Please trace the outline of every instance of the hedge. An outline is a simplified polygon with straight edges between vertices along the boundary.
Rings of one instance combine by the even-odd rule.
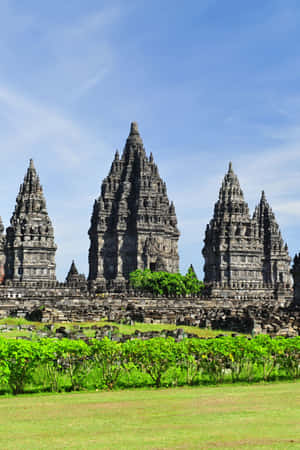
[[[16,394],[25,392],[91,389],[105,389],[150,386],[171,386],[244,381],[248,382],[279,379],[296,379],[300,377],[300,337],[290,338],[278,337],[274,339],[264,334],[251,339],[247,337],[223,337],[212,339],[187,339],[177,342],[172,338],[155,338],[147,340],[132,339],[122,344],[105,338],[101,340],[92,339],[87,343],[81,340],[57,339],[44,338],[38,341],[17,340],[0,338],[0,389],[2,393],[10,392]]]

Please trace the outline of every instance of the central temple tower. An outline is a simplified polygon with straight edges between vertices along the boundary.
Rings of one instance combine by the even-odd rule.
[[[174,204],[169,202],[167,195],[166,185],[159,176],[158,168],[154,162],[152,154],[147,157],[138,129],[137,124],[132,122],[130,132],[121,159],[117,150],[109,174],[102,183],[101,194],[94,204],[89,233],[90,239],[89,262],[89,280],[99,282],[114,280],[118,282],[123,282],[128,279],[130,272],[136,269],[164,270],[171,272],[178,272],[179,268],[178,243],[179,235]]]

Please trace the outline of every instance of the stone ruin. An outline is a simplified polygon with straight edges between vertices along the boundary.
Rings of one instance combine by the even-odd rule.
[[[206,290],[200,298],[154,298],[131,290],[128,281],[130,272],[137,269],[163,270],[176,273],[179,269],[178,243],[179,235],[174,204],[168,200],[166,185],[160,176],[152,154],[147,157],[137,124],[133,122],[122,155],[116,152],[109,174],[103,181],[99,198],[95,200],[90,224],[89,275],[87,281],[84,275],[79,273],[73,260],[64,284],[57,282],[55,274],[55,256],[56,248],[53,228],[48,214],[41,184],[32,160],[20,188],[11,222],[4,235],[4,226],[0,220],[0,316],[37,317],[44,321],[93,321],[105,318],[129,323],[133,320],[149,322],[159,322],[216,327],[238,331],[254,329],[276,334],[285,332],[291,335],[299,333],[300,309],[300,254],[295,257],[292,271],[287,246],[284,242],[273,212],[263,192],[259,203],[251,217],[238,180],[231,163],[223,181],[212,219],[206,229],[203,252],[205,263],[204,269]],[[294,279],[293,289],[290,272]]]

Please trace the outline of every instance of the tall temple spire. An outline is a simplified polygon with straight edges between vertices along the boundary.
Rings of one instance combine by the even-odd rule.
[[[4,230],[3,221],[2,223],[2,219],[0,216],[0,284],[2,284],[4,280],[5,276],[5,262],[6,258],[5,253],[5,235],[3,234]]]
[[[291,259],[290,259],[287,246],[283,241],[280,230],[273,212],[266,198],[265,192],[262,191],[260,202],[256,207],[253,216],[253,220],[256,222],[259,236],[263,246],[263,279],[265,284],[274,285],[279,282],[290,283],[290,270],[289,268]]]
[[[234,216],[249,215],[249,211],[247,203],[244,200],[243,192],[240,186],[238,178],[234,172],[232,167],[232,163],[230,161],[228,171],[223,180],[219,193],[219,199],[215,206],[215,216],[220,216],[219,219],[225,215],[233,217]]]
[[[136,122],[131,122],[130,131],[121,159],[113,162],[110,173],[104,180],[102,184],[100,197],[95,201],[89,233],[91,241],[89,256],[89,262],[90,268],[89,279],[99,282],[106,282],[106,280],[127,280],[130,272],[138,268],[164,268],[169,272],[178,272],[178,256],[177,243],[179,236],[175,208],[168,200],[165,184],[160,177],[152,156],[148,159],[146,155],[141,137]]]
[[[6,251],[7,253],[5,273],[7,278],[21,281],[26,280],[51,280],[55,279],[55,256],[56,246],[54,242],[54,234],[52,224],[47,212],[46,203],[37,173],[31,158],[23,183],[20,186],[19,194],[17,196],[15,209],[10,221],[11,226],[7,228]]]
[[[259,242],[254,221],[250,219],[248,206],[244,199],[243,193],[238,178],[234,172],[230,161],[228,170],[223,180],[219,193],[219,198],[214,208],[214,215],[207,227],[205,237],[205,245],[203,249],[203,253],[205,260],[205,282],[219,282],[231,285],[240,281],[259,283],[261,281],[260,268],[260,259],[261,245]]]
[[[203,252],[205,260],[205,282],[218,282],[233,287],[242,287],[247,283],[252,286],[270,286],[274,288],[280,283],[289,284],[289,268],[290,260],[287,247],[283,240],[273,212],[267,201],[265,192],[262,191],[259,204],[255,209],[252,219],[250,218],[248,206],[244,199],[238,178],[234,172],[230,161],[228,171],[223,180],[219,193],[219,199],[215,205],[213,218],[207,226],[205,237]]]

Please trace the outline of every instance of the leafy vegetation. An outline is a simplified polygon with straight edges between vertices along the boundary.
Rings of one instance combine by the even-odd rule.
[[[222,337],[214,339],[185,339],[177,343],[173,338],[164,338],[160,337],[147,340],[132,339],[120,344],[105,337],[102,341],[92,339],[87,343],[81,340],[57,339],[50,338],[33,341],[16,340],[0,338],[0,392],[11,392],[17,394],[30,390],[35,391],[47,390],[52,391],[69,390],[126,388],[124,387],[198,385],[210,383],[266,381],[278,379],[300,379],[300,338],[272,338],[262,335],[251,339],[245,336],[237,337]]]
[[[130,273],[130,283],[133,288],[142,291],[151,293],[158,296],[188,296],[201,294],[204,287],[203,282],[198,280],[192,268],[190,267],[186,275],[182,275],[179,273],[170,273],[161,271],[159,272],[153,272],[149,269],[142,270],[138,269]]]

